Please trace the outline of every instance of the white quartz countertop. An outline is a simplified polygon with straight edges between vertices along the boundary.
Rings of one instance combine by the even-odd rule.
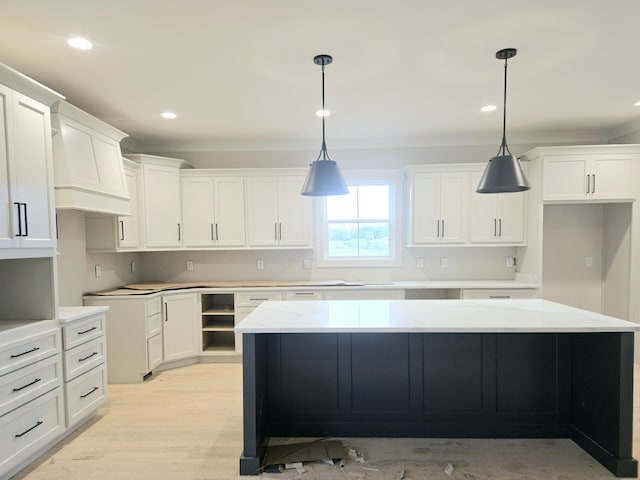
[[[639,324],[540,299],[492,299],[488,300],[390,300],[281,302],[277,301],[264,302],[235,327],[236,333],[365,333],[369,332],[462,333],[506,333],[513,332],[528,333],[627,332],[640,331]]]
[[[106,312],[109,308],[108,306],[71,306],[67,307],[59,307],[58,312],[58,320],[60,324],[70,323],[102,312]]]

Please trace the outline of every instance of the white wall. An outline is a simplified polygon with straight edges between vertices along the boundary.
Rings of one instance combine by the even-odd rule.
[[[82,305],[82,294],[89,291],[97,291],[113,288],[124,284],[137,282],[140,274],[130,272],[130,261],[137,261],[138,254],[119,253],[91,254],[86,253],[84,213],[71,210],[59,210],[57,214],[58,236],[57,250],[58,254],[58,285],[59,305],[64,306]],[[95,274],[95,265],[100,265],[102,269],[102,277],[96,278]]]
[[[603,244],[603,207],[600,203],[588,205],[545,205],[544,210],[543,235],[543,271],[542,296],[546,299],[597,312],[602,310]],[[592,258],[592,266],[588,267],[585,263],[586,256]]]

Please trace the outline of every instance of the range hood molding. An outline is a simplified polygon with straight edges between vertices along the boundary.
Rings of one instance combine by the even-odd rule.
[[[123,167],[120,141],[128,135],[70,104],[61,100],[52,106],[52,128],[57,132],[53,137],[54,179],[56,209],[70,209],[109,215],[124,216],[131,215],[130,199]]]

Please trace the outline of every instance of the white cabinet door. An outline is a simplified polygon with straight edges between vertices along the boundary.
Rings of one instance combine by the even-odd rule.
[[[215,242],[217,246],[245,246],[245,232],[244,179],[241,177],[213,177],[213,195],[214,218],[215,222],[214,227],[214,232]]]
[[[10,175],[8,150],[10,143],[8,128],[11,121],[11,90],[3,85],[0,85],[0,248],[11,248],[17,246],[13,235],[12,224],[12,220],[17,213],[17,206],[13,204],[10,194]]]
[[[474,243],[494,243],[498,241],[498,206],[499,194],[482,194],[475,191],[476,186],[482,177],[482,173],[472,173],[471,181],[470,214],[470,240]]]
[[[524,205],[525,192],[494,194],[480,194],[474,191],[481,177],[481,173],[474,173],[471,178],[470,225],[471,229],[470,236],[470,242],[475,243],[524,243],[524,220],[525,210]]]
[[[524,243],[525,239],[525,192],[516,192],[512,193],[507,193],[497,194],[499,207],[498,214],[498,224],[497,228],[498,238],[500,243]]]
[[[578,200],[585,200],[589,188],[587,175],[589,174],[589,158],[583,155],[566,155],[561,158],[545,158],[543,168],[543,199],[551,201]]]
[[[214,183],[212,178],[208,176],[201,177],[183,177],[181,190],[184,242],[184,247],[209,247],[215,245],[215,231],[214,206],[213,202],[214,196]]]
[[[52,154],[50,112],[48,107],[21,94],[13,91],[13,161],[10,157],[10,165],[16,173],[12,188],[17,194],[12,201],[21,203],[21,212],[19,222],[23,228],[19,243],[23,247],[55,247],[53,187]]]
[[[182,242],[182,234],[180,204],[180,184],[179,169],[161,165],[143,164],[145,226],[146,238],[146,247],[150,248],[165,247],[180,247]]]
[[[183,358],[195,356],[198,351],[197,340],[199,332],[197,322],[198,317],[196,295],[194,294],[179,294],[175,295],[162,296],[163,306],[163,333],[164,361],[167,362]]]
[[[412,196],[412,216],[411,223],[413,243],[420,244],[437,243],[439,239],[440,199],[440,189],[439,174],[423,173],[418,173],[413,175]]]
[[[309,198],[300,194],[304,181],[304,177],[291,177],[279,177],[277,182],[278,186],[278,243],[282,246],[306,246],[311,245],[311,202]]]
[[[276,177],[247,177],[246,181],[247,191],[247,210],[248,242],[250,246],[274,246],[278,244],[278,190]]]
[[[132,169],[125,168],[124,173],[130,200],[131,216],[122,216],[118,218],[118,247],[122,249],[136,249],[139,245],[138,203],[137,186],[137,171]]]
[[[440,241],[444,243],[465,243],[467,238],[466,210],[468,202],[467,198],[468,182],[468,173],[442,173],[440,180]]]
[[[413,175],[412,212],[413,244],[448,243],[466,243],[467,231],[466,218],[468,179],[468,173],[450,172],[452,173],[417,173]]]
[[[635,198],[634,188],[635,174],[633,165],[634,159],[613,155],[599,155],[591,159],[591,186],[590,190],[592,199],[622,199]]]

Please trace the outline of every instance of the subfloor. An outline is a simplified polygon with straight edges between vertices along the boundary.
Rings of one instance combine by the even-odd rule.
[[[573,480],[610,479],[616,478],[570,440],[381,439],[342,438],[347,447],[363,453],[364,464],[348,457],[344,467],[321,464],[304,464],[304,474],[294,469],[279,473],[264,473],[259,477],[239,477],[238,461],[242,448],[241,364],[197,364],[160,373],[137,385],[109,385],[109,400],[95,418],[13,478],[31,480],[120,479],[143,480],[223,480],[260,478],[285,480],[302,479],[315,480],[336,479],[399,480],[403,470],[405,479],[446,479]],[[640,458],[640,366],[636,366],[634,417],[634,458]],[[454,471],[445,472],[448,463]]]

